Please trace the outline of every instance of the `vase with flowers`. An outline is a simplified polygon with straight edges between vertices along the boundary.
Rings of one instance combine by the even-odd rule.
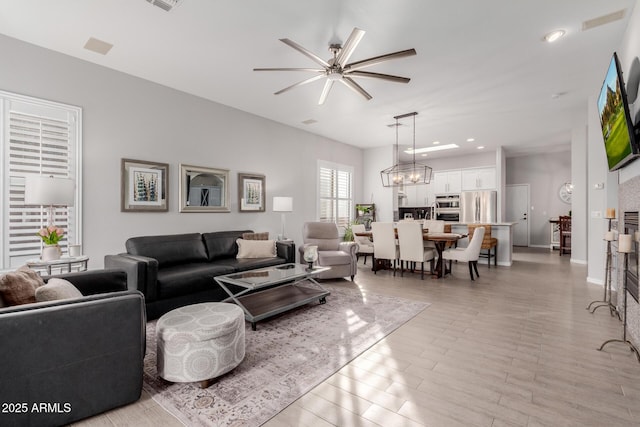
[[[40,256],[42,261],[48,261],[60,259],[61,255],[61,249],[58,244],[64,235],[64,230],[51,224],[50,226],[40,229],[37,234],[42,240],[45,245]]]

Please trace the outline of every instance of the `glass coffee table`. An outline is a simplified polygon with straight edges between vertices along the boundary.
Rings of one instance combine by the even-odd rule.
[[[330,269],[326,267],[315,267],[309,271],[305,265],[291,263],[282,265],[263,268],[225,275],[217,276],[214,279],[225,291],[230,296],[222,302],[232,301],[243,309],[247,321],[251,322],[252,330],[256,331],[256,322],[317,300],[323,305],[330,292],[323,288],[312,276]],[[241,288],[236,292],[229,289],[229,285]]]

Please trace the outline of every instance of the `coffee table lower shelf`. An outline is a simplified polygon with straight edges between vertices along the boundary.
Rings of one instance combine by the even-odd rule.
[[[256,322],[276,315],[312,302],[318,300],[320,304],[326,303],[326,297],[331,293],[323,289],[315,289],[299,285],[291,284],[269,289],[238,297],[236,302],[245,310],[245,319],[251,323],[252,330],[256,331]]]

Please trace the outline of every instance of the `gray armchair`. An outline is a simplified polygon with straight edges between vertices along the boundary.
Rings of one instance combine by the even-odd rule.
[[[331,267],[331,269],[325,272],[319,273],[316,277],[322,279],[349,277],[353,281],[357,271],[357,253],[358,245],[354,242],[342,242],[340,239],[337,226],[333,223],[319,222],[306,222],[303,227],[303,239],[304,243],[299,249],[299,255],[300,263],[306,264],[303,258],[304,251],[307,246],[315,245],[318,246],[318,260],[316,265],[326,267]]]

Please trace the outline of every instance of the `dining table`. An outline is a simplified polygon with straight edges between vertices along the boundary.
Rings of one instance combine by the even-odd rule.
[[[468,237],[468,235],[464,234],[440,232],[435,232],[429,233],[426,228],[423,232],[423,240],[433,242],[438,256],[436,264],[434,278],[442,278],[445,274],[445,264],[442,255],[447,246],[456,244],[458,240]],[[373,242],[373,233],[370,231],[366,231],[353,234],[360,236],[367,237]],[[396,232],[396,239],[397,237],[397,230]],[[375,267],[375,260],[374,265]]]

